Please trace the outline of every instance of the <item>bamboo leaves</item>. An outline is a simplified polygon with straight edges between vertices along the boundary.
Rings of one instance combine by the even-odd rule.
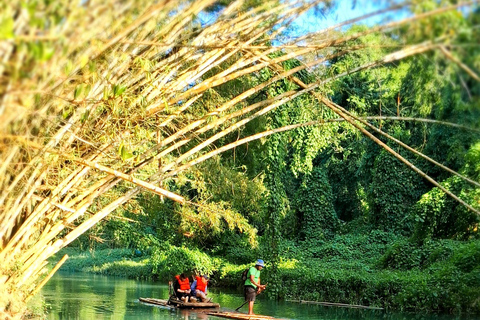
[[[122,142],[119,148],[118,153],[122,161],[126,161],[134,157],[135,155],[135,151],[131,152],[125,146]]]
[[[14,36],[14,21],[12,16],[8,12],[4,12],[0,18],[0,40],[5,40],[12,39]]]

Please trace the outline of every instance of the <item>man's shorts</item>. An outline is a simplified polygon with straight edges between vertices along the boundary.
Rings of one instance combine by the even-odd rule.
[[[244,286],[244,291],[245,301],[255,301],[256,295],[256,290],[254,287],[250,286]]]

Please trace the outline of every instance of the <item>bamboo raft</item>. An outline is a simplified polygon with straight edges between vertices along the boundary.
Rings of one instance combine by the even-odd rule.
[[[323,302],[314,301],[298,300],[285,300],[288,302],[296,302],[302,304],[313,304],[325,306],[331,306],[349,308],[361,309],[380,310],[385,310],[383,309],[385,308],[360,305],[345,304],[341,303]]]
[[[151,298],[144,298],[140,297],[139,300],[141,302],[162,306],[168,308],[179,308],[186,309],[190,308],[191,309],[214,308],[218,308],[221,306],[217,303],[205,302],[184,302],[179,300],[173,299],[168,300]]]
[[[270,316],[258,315],[250,315],[242,313],[236,312],[209,312],[208,315],[231,319],[248,320],[279,320],[279,318],[275,318]]]

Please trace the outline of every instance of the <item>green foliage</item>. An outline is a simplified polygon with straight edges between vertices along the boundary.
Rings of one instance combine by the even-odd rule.
[[[14,36],[13,27],[14,29],[14,20],[12,16],[8,12],[6,13],[1,15],[0,18],[0,38],[1,40],[5,40],[13,38]]]
[[[415,231],[415,236],[418,240],[432,238],[447,238],[468,239],[474,237],[478,237],[478,227],[479,217],[475,214],[445,195],[439,188],[434,188],[423,195],[414,208],[414,217],[416,222]],[[442,184],[442,186],[460,196],[466,201],[478,207],[478,201],[480,198],[480,192],[479,188],[474,187],[459,178],[455,176],[447,179]],[[477,142],[471,149],[465,158],[466,163],[461,172],[477,180],[480,174],[480,169],[478,165],[480,158],[479,144]]]
[[[372,206],[369,217],[372,225],[385,230],[402,230],[410,231],[413,227],[412,223],[409,219],[411,207],[420,197],[426,188],[421,177],[390,154],[383,149],[375,160],[374,167],[372,171],[372,181],[369,192],[371,199]]]
[[[466,24],[466,19],[463,17],[461,12],[456,10],[451,10],[429,17],[425,19],[420,19],[408,25],[405,32],[409,39],[435,39],[445,32],[454,33],[452,32],[457,32],[465,28]],[[416,14],[422,13],[428,10],[433,10],[446,5],[450,5],[456,2],[449,0],[434,1],[436,0],[427,0],[425,1],[413,1],[411,11]]]
[[[232,236],[232,237],[224,239],[228,241],[219,245],[222,247],[221,250],[213,250],[212,253],[223,258],[228,261],[235,264],[247,264],[251,262],[256,260],[260,250],[259,248],[253,248],[245,243],[240,241]]]
[[[305,176],[303,182],[297,192],[295,199],[295,207],[301,218],[301,231],[300,235],[302,239],[309,241],[317,241],[323,239],[331,238],[339,226],[339,221],[333,206],[333,196],[331,188],[324,170],[317,166],[310,174]]]
[[[348,235],[342,240],[338,238],[331,242],[320,245],[324,252],[328,252],[327,248],[335,246],[335,252],[327,253],[321,258],[300,259],[302,263],[296,263],[294,268],[279,268],[279,278],[283,285],[279,293],[280,297],[287,299],[297,299],[323,301],[333,301],[343,303],[378,306],[390,309],[454,312],[479,312],[478,298],[479,294],[478,259],[479,245],[478,241],[465,244],[455,241],[431,242],[425,250],[403,238],[399,238],[395,249],[384,254],[392,258],[397,254],[403,254],[396,261],[401,268],[414,265],[412,270],[391,269],[387,270],[376,270],[373,264],[390,244],[381,244],[385,239],[386,233],[367,236],[363,235],[357,238]],[[361,252],[356,252],[363,241],[369,242],[373,249],[370,256],[367,260]],[[408,254],[421,254],[426,259],[412,258]],[[422,269],[418,268],[419,261],[423,261]],[[343,246],[351,241],[352,246]],[[407,254],[401,251],[407,249]]]
[[[475,180],[480,180],[480,143],[478,142],[471,146],[471,147],[468,153],[466,154],[464,170],[463,170],[465,174]]]
[[[342,106],[358,115],[391,115],[396,113],[397,105],[397,100],[402,82],[410,64],[401,61],[398,66],[387,65],[371,70],[356,72],[341,78],[333,84],[333,99]],[[337,73],[345,72],[358,67],[380,57],[391,50],[384,46],[389,43],[393,43],[391,38],[384,35],[379,35],[372,33],[367,36],[359,39],[351,40],[351,46],[366,45],[365,48],[359,49],[335,59],[333,70]],[[354,26],[346,33],[350,35],[365,31],[366,27],[362,26]]]
[[[192,272],[197,271],[202,274],[210,274],[214,269],[214,261],[209,256],[197,249],[192,250],[184,247],[169,247],[165,249],[159,248],[153,252],[150,261],[152,268],[153,274],[157,275],[160,278],[173,278],[173,276],[183,273],[189,274]]]
[[[338,148],[329,154],[326,152],[322,154],[322,158],[328,158],[325,162],[326,170],[325,170],[328,175],[328,181],[332,187],[333,201],[334,208],[340,220],[348,222],[363,216],[366,216],[370,208],[368,205],[367,197],[362,183],[367,184],[364,178],[371,180],[371,176],[362,177],[359,168],[364,150],[363,141],[352,133],[347,135],[340,144]]]
[[[152,269],[148,257],[142,254],[139,255],[135,253],[135,250],[121,249],[110,249],[83,251],[75,250],[77,249],[68,248],[63,250],[53,257],[53,260],[60,259],[64,254],[68,254],[69,258],[62,266],[62,270],[67,270],[87,272],[112,275],[138,279],[152,279]]]
[[[215,273],[214,277],[215,281],[223,287],[227,288],[238,289],[243,288],[243,283],[241,280],[241,275],[243,271],[247,268],[252,265],[252,263],[239,265],[237,264],[233,264],[223,261],[219,264],[218,269]]]
[[[430,258],[432,247],[426,244],[422,245],[407,239],[402,239],[392,244],[378,262],[379,266],[383,268],[388,268],[400,270],[410,270],[416,268],[422,268],[431,262]]]
[[[262,194],[265,190],[262,176],[256,176],[252,178],[249,175],[249,170],[246,165],[241,165],[237,167],[227,159],[216,158],[202,164],[195,169],[196,177],[196,186],[200,193],[202,198],[207,199],[211,201],[226,202],[230,203],[232,209],[248,219],[256,227],[262,224],[261,205]]]

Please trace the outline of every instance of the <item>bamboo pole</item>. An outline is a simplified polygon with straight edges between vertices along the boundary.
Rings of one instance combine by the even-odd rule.
[[[345,109],[337,105],[335,107],[339,108],[348,115],[358,121],[368,126],[369,128],[401,146],[414,154],[415,154],[446,171],[452,174],[457,176],[463,180],[480,188],[480,183],[477,182],[461,174],[456,171],[449,168],[433,159],[411,147],[406,144],[367,122],[360,118],[353,115]]]
[[[270,135],[293,130],[302,127],[324,125],[331,123],[348,121],[343,118],[336,118],[334,119],[319,120],[296,124],[288,125],[286,126],[268,130],[243,138],[214,150],[207,153],[179,167],[165,175],[165,178],[171,177],[193,166],[211,158],[217,155],[237,147],[244,144],[270,136]],[[470,129],[456,124],[440,121],[431,120],[431,119],[393,117],[383,116],[382,117],[374,116],[372,117],[365,117],[366,120],[376,120],[380,118],[383,120],[393,120],[398,121],[402,120],[407,121],[416,121],[432,123],[436,123],[444,125],[450,125],[454,127],[465,129]]]
[[[375,142],[391,154],[410,168],[422,177],[428,181],[448,195],[471,211],[480,216],[480,211],[476,209],[466,202],[458,197],[440,184],[406,159],[392,149],[365,129],[355,123],[352,118],[345,113],[337,107],[330,101],[323,97],[319,97],[322,102],[326,105],[333,111],[345,119],[369,138]]]
[[[325,47],[334,46],[372,33],[394,28],[419,20],[430,17],[430,16],[457,9],[457,8],[471,4],[473,2],[462,2],[454,5],[429,11],[421,14],[384,25],[371,28],[366,31],[358,33],[354,35],[343,37],[339,39],[323,41]],[[206,89],[207,82],[202,82],[202,84],[187,91],[181,95],[169,102],[169,104],[173,104],[183,99],[185,99],[190,95],[198,94]],[[216,81],[208,82],[208,88],[210,88],[223,83],[222,79]],[[383,62],[385,63],[401,59],[401,57],[390,56]],[[159,110],[149,109],[147,114],[151,115]],[[301,66],[296,68],[297,72],[306,68],[306,66]],[[238,76],[249,73],[244,71],[244,72],[237,73]],[[226,81],[234,76],[230,77],[224,77]],[[416,54],[413,52],[405,56]],[[313,61],[313,65],[319,64],[314,62]],[[280,61],[281,57],[276,59]],[[254,68],[250,69],[254,71]]]
[[[432,44],[427,43],[411,47],[401,51],[388,55],[381,60],[387,62],[391,62],[396,60],[405,58],[407,56],[415,54],[429,50],[433,48]],[[186,154],[177,159],[176,164],[180,163],[180,161],[199,150],[213,141],[214,139],[210,138],[207,143],[204,143],[196,147]],[[448,194],[461,203],[471,210],[477,212],[474,208],[462,201],[457,197],[448,191],[447,194]],[[183,166],[167,175],[167,176],[171,176],[188,167],[194,163],[199,163],[194,161],[184,166]],[[428,180],[438,186],[440,185],[435,181],[429,177],[426,177],[416,170],[416,167],[415,171]],[[470,182],[476,183],[472,180],[464,177],[452,170],[447,168],[450,173],[453,172],[463,178]],[[304,89],[308,89],[310,87],[298,81],[298,79],[295,79],[296,82],[301,85]],[[165,171],[169,169],[175,165],[173,164],[163,168]],[[414,167],[410,162],[405,163],[413,169],[412,166]],[[430,159],[429,161],[435,161],[424,155],[425,159]],[[363,66],[356,69],[360,70],[363,69]],[[205,157],[200,157],[202,162]],[[311,92],[316,96],[316,94],[312,91],[308,91]],[[399,156],[406,161],[407,160],[399,155]],[[440,164],[444,169],[446,167]],[[345,120],[349,121],[348,118],[345,118]],[[387,149],[391,153],[391,152]]]
[[[63,257],[55,266],[50,272],[36,287],[29,295],[27,298],[27,300],[36,295],[50,279],[69,257],[66,253]]]
[[[7,156],[4,160],[4,161],[0,167],[0,189],[1,189],[5,182],[6,172],[8,167],[15,156],[19,150],[19,148],[18,146],[14,146]],[[0,203],[1,205],[1,201]]]
[[[301,304],[314,304],[326,306],[332,306],[359,309],[381,310],[384,310],[384,308],[378,307],[374,307],[361,305],[349,304],[340,303],[324,302],[313,301],[301,300],[286,300],[284,301],[291,302],[297,302]]]
[[[243,125],[257,117],[264,114],[269,111],[273,110],[274,108],[303,94],[314,92],[312,91],[325,83],[351,73],[360,71],[370,67],[379,65],[386,62],[391,62],[397,59],[402,59],[408,56],[432,49],[432,45],[428,43],[417,45],[418,46],[409,47],[386,56],[374,62],[363,65],[356,68],[352,71],[345,72],[330,78],[313,83],[307,86],[304,83],[303,89],[285,99],[284,99],[269,105],[260,111],[244,120],[241,120],[241,124]],[[208,143],[204,143],[194,148],[184,156],[179,157],[174,163],[167,165],[163,167],[163,172],[169,170],[174,166],[179,164],[182,160],[203,148],[227,133],[232,131],[240,126],[234,125],[232,127],[223,131],[215,136],[208,139]],[[303,66],[292,69],[287,72],[279,71],[281,74],[273,78],[276,80],[291,76],[299,69],[304,67]],[[199,126],[203,121],[199,120],[180,130],[184,134],[193,128]],[[266,85],[262,84],[254,88],[257,89],[259,87],[263,89]],[[176,170],[166,176],[172,176],[173,172],[178,174],[178,170]],[[224,105],[216,110],[222,110],[227,107]],[[231,100],[226,105],[231,104],[231,101],[237,100],[239,96],[236,98]],[[252,95],[252,89],[245,91]],[[273,79],[266,83],[274,83]],[[278,66],[273,63],[269,66]],[[169,139],[165,139],[169,142]]]
[[[375,62],[364,65],[359,67],[354,70],[345,72],[329,79],[318,82],[307,89],[309,91],[314,89],[320,85],[348,74],[352,72],[356,72],[367,68],[382,64],[386,61],[390,62],[396,59],[400,59],[404,57],[431,49],[430,44],[426,44],[418,45],[413,49],[410,47],[395,53],[387,56]],[[173,135],[163,140],[160,144],[155,147],[155,149],[168,144],[183,135],[205,122],[205,120],[199,120],[188,125],[183,129],[178,131]],[[215,113],[226,109],[241,99],[243,99],[257,91],[266,87],[266,83],[252,89],[246,94],[241,95],[228,103],[218,108]],[[268,84],[273,83],[278,80],[301,70],[303,67],[292,69],[290,73],[280,75],[269,81]],[[180,145],[187,143],[183,139]],[[154,157],[145,161],[150,161],[158,157]],[[176,149],[172,147],[171,150]]]
[[[449,59],[453,61],[455,63],[475,80],[480,82],[480,77],[470,68],[465,64],[458,59],[459,58],[454,57],[451,53],[445,46],[441,45],[442,46],[439,46],[440,51]]]
[[[364,121],[353,115],[343,108],[322,96],[314,91],[309,91],[318,101],[323,103],[334,112],[343,118],[364,134],[409,167],[414,171],[455,200],[477,215],[480,215],[480,211],[476,209],[461,199],[451,192],[410,162],[362,127],[357,124],[354,120],[360,121],[376,131],[377,132],[389,137],[387,134]],[[391,139],[410,151],[435,164],[451,173],[453,173],[465,180],[478,186],[478,184],[472,180],[459,174],[456,172],[444,166],[432,159],[424,155],[396,139],[391,136]],[[431,48],[430,46],[420,45],[399,54],[398,52],[391,54],[383,59],[389,62],[393,61],[396,59],[401,59],[406,56],[427,50]],[[292,77],[295,82],[303,88],[306,89],[309,87],[296,77]],[[281,68],[277,65],[271,65],[279,68]]]
[[[13,239],[11,239],[11,245],[16,245],[18,249],[22,245],[17,245],[17,242],[23,243],[27,241],[29,237],[26,234],[26,232],[34,232],[32,226],[40,220],[43,216],[52,206],[61,194],[67,192],[67,190],[87,172],[84,168],[78,167],[66,178],[58,184],[56,188],[52,191],[50,196],[43,199],[43,201],[38,205],[36,209],[27,219],[16,233]],[[95,154],[88,159],[94,160],[99,154]],[[33,194],[24,198],[29,199]]]

